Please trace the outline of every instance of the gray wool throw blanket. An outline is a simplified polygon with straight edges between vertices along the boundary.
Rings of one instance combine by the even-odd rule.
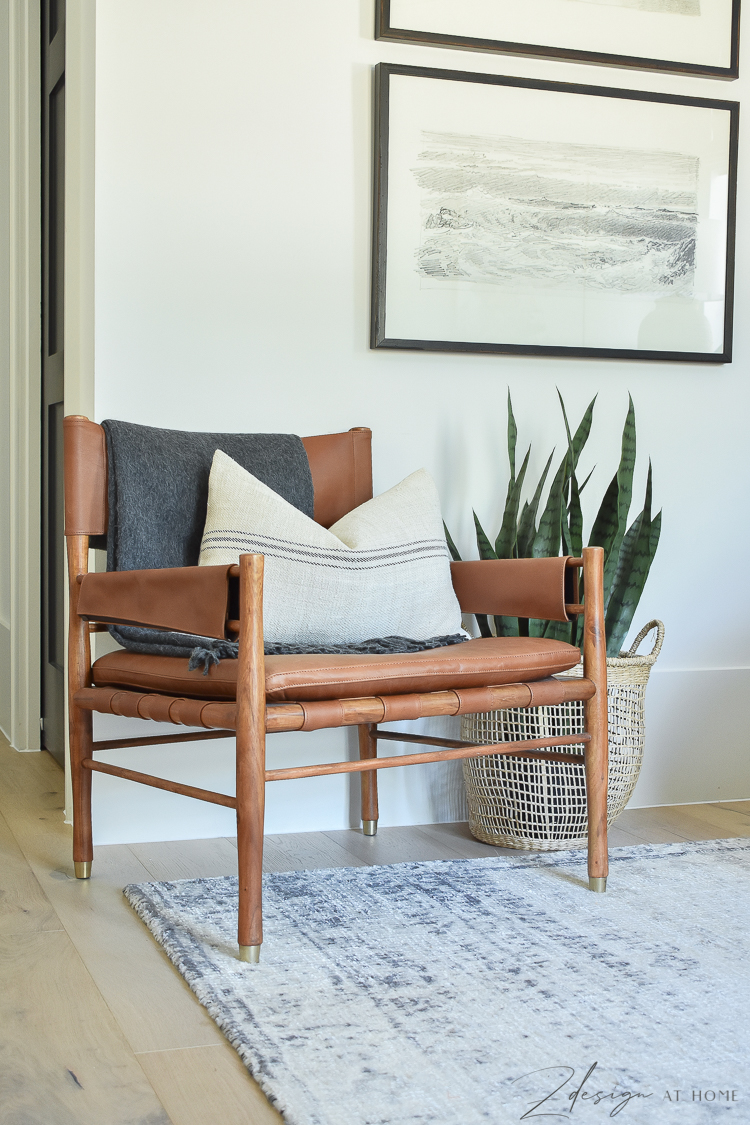
[[[289,434],[228,434],[175,431],[106,419],[102,424],[107,436],[109,521],[106,546],[108,570],[157,569],[197,565],[207,509],[209,475],[215,450],[221,450],[308,517],[313,518],[314,493],[308,458],[300,437]],[[191,670],[203,665],[204,674],[223,658],[237,658],[237,643],[181,633],[111,624],[108,629],[115,640],[127,650],[145,654],[188,657]],[[292,644],[266,644],[266,654],[310,652],[323,653],[389,653],[419,651],[460,643],[466,639],[462,634],[417,641],[400,637],[376,639],[353,645],[296,646]]]

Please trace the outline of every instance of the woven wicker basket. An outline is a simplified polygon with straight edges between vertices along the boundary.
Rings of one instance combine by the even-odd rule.
[[[581,764],[554,763],[520,757],[492,756],[464,760],[463,769],[468,802],[470,831],[477,839],[493,845],[522,849],[548,851],[586,845],[587,815],[582,745],[565,748],[581,755]],[[664,625],[656,619],[643,628],[629,651],[607,660],[609,745],[608,824],[623,811],[638,780],[642,759],[644,739],[644,699],[648,677],[663,644]],[[543,738],[583,731],[583,702],[572,702],[553,706],[523,709],[514,708],[463,717],[461,738],[475,742],[495,743],[525,738]],[[650,655],[637,655],[638,646],[652,629],[657,629],[656,641]],[[581,664],[557,678],[582,677]]]

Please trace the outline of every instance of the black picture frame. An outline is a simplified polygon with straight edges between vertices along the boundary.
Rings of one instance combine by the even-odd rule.
[[[393,349],[491,354],[538,355],[721,364],[732,362],[732,346],[737,160],[739,120],[739,102],[729,101],[466,72],[381,63],[374,68],[375,100],[373,222],[370,348]],[[568,94],[611,99],[641,107],[669,105],[726,113],[726,193],[725,242],[706,244],[705,249],[713,253],[723,265],[723,297],[715,317],[721,337],[718,346],[708,350],[674,347],[589,346],[585,344],[503,340],[443,339],[406,331],[388,332],[389,276],[388,236],[392,169],[391,136],[391,80],[400,76],[476,86],[501,87],[518,91],[543,91],[549,95]],[[400,255],[404,265],[402,275],[420,272],[413,266],[415,250],[412,244]],[[401,309],[398,315],[408,320],[409,312]],[[699,226],[697,217],[693,229]]]
[[[479,37],[454,33],[441,33],[425,29],[401,28],[391,23],[391,0],[376,0],[375,38],[388,41],[529,57],[540,57],[621,68],[628,67],[637,69],[732,80],[737,79],[739,71],[740,0],[732,0],[731,21],[727,31],[729,38],[729,63],[723,66],[652,57],[623,54],[617,51],[599,51],[557,46],[553,44],[541,44]]]

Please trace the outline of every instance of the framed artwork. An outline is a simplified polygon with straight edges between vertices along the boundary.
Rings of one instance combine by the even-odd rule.
[[[738,103],[381,63],[376,68],[376,114],[371,347],[724,363],[731,360]]]
[[[738,77],[740,0],[521,0],[376,0],[376,38],[484,51],[556,58],[615,66],[675,72],[732,79]]]

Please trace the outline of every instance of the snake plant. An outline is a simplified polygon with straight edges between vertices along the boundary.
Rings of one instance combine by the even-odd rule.
[[[517,428],[509,392],[508,401],[507,446],[510,472],[501,527],[493,545],[474,512],[478,550],[481,559],[545,557],[563,554],[579,557],[583,546],[583,521],[580,497],[591,475],[579,484],[577,470],[580,455],[590,434],[596,398],[592,400],[572,436],[563,399],[558,391],[567,437],[567,448],[551,484],[541,517],[537,520],[541,498],[555,452],[549,457],[531,498],[520,503],[529,463],[531,445],[516,473]],[[617,656],[631,624],[657,548],[661,527],[661,512],[651,518],[652,472],[650,461],[643,509],[628,527],[627,522],[632,500],[636,445],[635,412],[631,396],[622,436],[619,464],[603,498],[589,535],[588,546],[603,546],[605,558],[604,575],[605,620],[608,656]],[[581,644],[583,619],[568,623],[494,616],[492,624],[486,615],[476,615],[481,636],[542,636]],[[461,558],[446,526],[446,540],[454,561]]]

